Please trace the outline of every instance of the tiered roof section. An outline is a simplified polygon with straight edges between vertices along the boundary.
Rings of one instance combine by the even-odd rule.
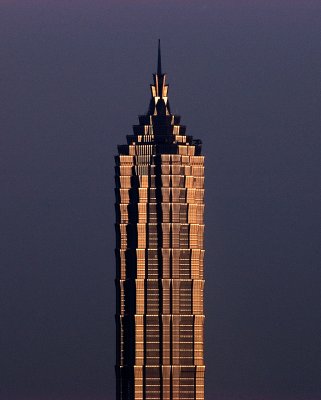
[[[186,126],[180,124],[181,117],[177,115],[172,114],[168,98],[168,87],[166,74],[162,72],[160,42],[159,43],[158,52],[157,73],[153,75],[153,83],[150,87],[152,96],[150,102],[147,114],[139,116],[139,124],[133,126],[133,135],[127,135],[127,145],[122,145],[118,146],[119,154],[124,155],[138,155],[137,151],[134,147],[140,144],[148,144],[152,146],[152,150],[151,154],[165,154],[200,155],[201,151],[201,141],[193,139],[192,135],[186,135]]]

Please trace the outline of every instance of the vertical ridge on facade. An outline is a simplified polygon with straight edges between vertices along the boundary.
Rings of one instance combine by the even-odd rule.
[[[116,366],[117,400],[204,400],[204,358],[203,354],[204,318],[203,302],[204,274],[204,158],[201,154],[201,142],[186,134],[186,127],[180,124],[180,117],[171,113],[168,98],[168,86],[166,82],[166,74],[162,73],[160,46],[159,42],[157,70],[151,89],[152,96],[147,114],[139,117],[139,124],[133,126],[133,134],[127,136],[127,144],[118,146],[118,154],[115,158],[116,202],[116,278],[117,306],[116,315],[117,345]]]

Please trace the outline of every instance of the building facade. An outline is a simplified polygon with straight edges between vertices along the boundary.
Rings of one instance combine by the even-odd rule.
[[[168,97],[168,86],[166,82],[166,74],[162,73],[160,45],[158,55],[157,73],[153,75],[152,96],[147,114],[139,117],[139,124],[133,127],[133,134],[127,136],[127,144],[118,146],[115,171],[116,187],[116,281],[117,302],[116,319],[117,341],[116,370],[117,400],[204,400],[204,357],[203,344],[204,320],[203,299],[204,277],[204,158],[201,154],[201,142],[186,134],[186,127],[180,124],[180,117],[171,113]]]

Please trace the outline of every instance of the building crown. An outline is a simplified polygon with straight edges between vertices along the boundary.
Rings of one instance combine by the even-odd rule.
[[[201,155],[201,141],[192,137],[194,136],[186,134],[186,126],[180,124],[180,116],[172,113],[169,105],[168,96],[168,86],[166,83],[166,74],[162,72],[162,66],[160,40],[158,42],[158,48],[157,71],[153,76],[154,83],[150,85],[152,95],[147,113],[138,116],[139,122],[138,124],[133,125],[133,134],[127,135],[127,144],[118,146],[120,154],[126,155],[139,154],[135,152],[135,148],[143,147],[139,151],[147,151],[145,145],[149,145],[148,150],[153,149],[154,154],[174,154],[197,155]],[[138,153],[141,155],[150,155],[150,153]],[[191,150],[187,149],[189,145]]]

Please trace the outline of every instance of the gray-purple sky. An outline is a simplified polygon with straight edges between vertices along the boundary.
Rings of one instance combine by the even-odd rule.
[[[147,110],[151,74],[155,71],[157,38],[162,40],[164,69],[168,72],[172,110],[180,114],[190,133],[204,141],[207,198],[206,221],[206,322],[207,400],[321,400],[321,272],[320,239],[321,61],[321,2],[312,0],[142,1],[64,0],[0,0],[0,174],[1,190],[0,213],[1,238],[0,291],[0,400],[114,400],[114,382],[114,229],[113,156],[139,115]]]

